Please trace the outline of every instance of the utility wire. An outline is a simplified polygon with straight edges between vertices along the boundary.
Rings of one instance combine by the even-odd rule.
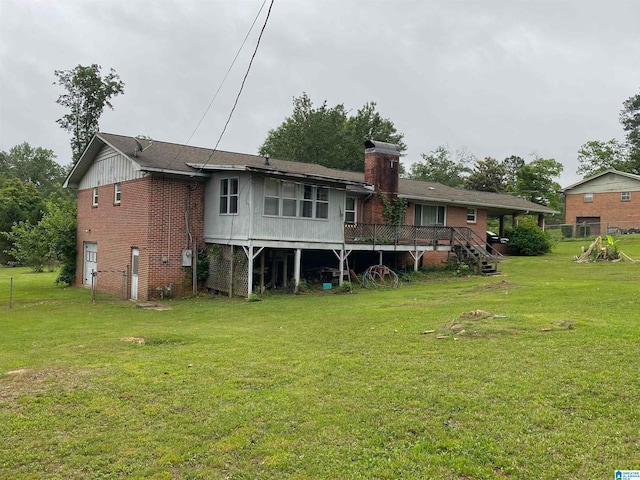
[[[216,91],[208,106],[188,139],[185,143],[187,146],[201,125],[212,106],[231,71],[242,50],[258,19],[265,5],[267,0],[264,0],[247,33],[234,58],[221,82]]]
[[[204,164],[200,166],[199,172],[201,172],[208,163],[217,149],[230,122],[244,88],[245,83],[249,74],[255,57],[257,52],[264,32],[268,22],[273,5],[274,0],[271,1],[267,14],[250,61],[234,103],[223,129],[212,151]]]

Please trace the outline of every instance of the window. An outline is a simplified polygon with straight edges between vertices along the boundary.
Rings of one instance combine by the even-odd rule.
[[[316,213],[315,217],[317,218],[328,219],[328,187],[316,187]]]
[[[282,189],[282,216],[295,217],[297,212],[297,185],[292,182],[287,182],[283,181],[281,185]]]
[[[220,180],[220,205],[219,210],[220,214],[238,214],[238,178],[225,178]]]
[[[467,223],[476,223],[477,213],[477,209],[473,208],[468,208],[467,211]]]
[[[415,225],[444,225],[445,221],[445,206],[440,206],[416,204],[415,207],[415,212],[414,221]]]
[[[308,184],[299,184],[289,181],[265,178],[264,203],[264,215],[274,216],[297,217],[327,219],[329,207],[329,188],[325,187]]]
[[[587,193],[585,194],[584,195],[584,202],[586,203],[593,202],[593,194],[591,193]]]
[[[356,223],[357,218],[356,215],[356,199],[353,197],[346,197],[345,206],[345,214],[344,223]]]
[[[631,199],[631,192],[621,192],[620,200],[624,202],[632,200]]]
[[[114,204],[120,205],[121,201],[121,184],[119,183],[115,183],[114,186]]]
[[[92,200],[92,205],[94,206],[98,206],[98,187],[94,187],[93,189]]]
[[[267,178],[265,181],[265,192],[264,215],[279,215],[279,197],[280,191],[279,189],[280,183],[278,180]]]

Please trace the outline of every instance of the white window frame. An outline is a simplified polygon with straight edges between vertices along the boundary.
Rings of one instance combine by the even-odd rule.
[[[311,184],[299,184],[291,181],[266,177],[264,185],[263,216],[276,216],[290,218],[299,218],[327,220],[329,215],[329,187]]]
[[[98,187],[93,187],[92,194],[92,206],[97,208],[98,204],[99,195],[99,191]]]
[[[357,197],[347,196],[345,199],[345,210],[344,208],[345,213],[344,222],[346,223],[357,224]],[[351,200],[353,202],[352,206],[349,204]]]
[[[264,185],[264,207],[263,213],[267,216],[280,216],[280,195],[281,197],[280,181],[274,178],[266,177]],[[274,187],[276,191],[273,191]],[[275,212],[273,209],[275,206]]]
[[[592,203],[593,201],[593,193],[585,193],[583,199],[584,203]]]
[[[626,202],[631,201],[631,192],[629,191],[625,191],[627,192],[621,192],[620,195],[620,201],[622,202]]]
[[[121,198],[122,194],[121,189],[121,183],[115,183],[114,186],[114,204],[117,205],[121,204]]]
[[[227,177],[220,179],[220,194],[219,198],[220,202],[219,211],[220,215],[238,215],[239,185],[239,177]],[[231,188],[235,186],[235,192],[233,188]]]
[[[477,222],[477,208],[467,208],[467,223],[472,224],[478,223]]]
[[[437,205],[416,203],[414,207],[414,225],[419,226],[431,226],[435,225],[438,226],[442,226],[446,225],[446,207],[441,205]],[[440,212],[442,212],[442,223],[437,222],[435,223],[422,224],[423,210],[424,207],[436,208],[436,217],[440,217]],[[420,218],[417,216],[418,210],[420,210]],[[440,218],[436,218],[437,221]]]

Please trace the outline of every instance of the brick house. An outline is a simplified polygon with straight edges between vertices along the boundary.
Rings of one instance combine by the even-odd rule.
[[[508,195],[455,189],[440,184],[399,178],[400,156],[398,146],[369,140],[365,145],[365,173],[331,169],[315,164],[287,161],[98,132],[65,180],[64,187],[78,189],[78,240],[77,283],[138,301],[166,294],[182,295],[194,291],[194,260],[198,251],[208,249],[210,260],[208,288],[229,294],[246,295],[268,286],[297,288],[301,278],[325,278],[328,274],[341,283],[348,270],[361,271],[374,264],[414,267],[446,261],[453,254],[475,246],[483,253],[488,216],[498,216],[502,231],[504,217],[531,214],[558,213],[548,208]],[[395,202],[400,203],[400,225],[389,225],[382,217]]]
[[[626,233],[640,232],[640,176],[613,169],[609,169],[570,185],[562,190],[565,198],[565,223],[579,225],[584,224],[589,225],[590,233],[594,235],[609,233]]]

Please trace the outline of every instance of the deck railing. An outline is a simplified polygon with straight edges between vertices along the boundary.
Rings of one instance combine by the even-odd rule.
[[[428,226],[396,225],[378,224],[345,224],[344,230],[346,243],[359,243],[379,245],[431,245],[435,246],[440,245],[451,245],[453,239],[455,234],[453,227],[441,226],[434,225]]]

